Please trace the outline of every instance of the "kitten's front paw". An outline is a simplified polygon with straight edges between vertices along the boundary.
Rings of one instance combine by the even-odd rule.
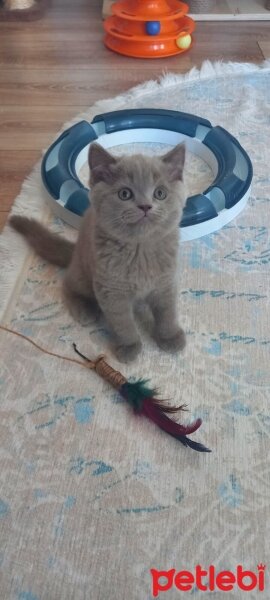
[[[141,342],[139,341],[135,343],[130,345],[118,345],[115,349],[115,354],[117,358],[120,362],[127,363],[133,361],[137,357],[141,350],[142,346]]]
[[[180,327],[174,334],[174,335],[168,338],[164,338],[157,334],[155,336],[156,341],[159,347],[163,350],[167,352],[173,352],[171,353],[177,352],[183,350],[186,344],[186,337],[184,332]]]

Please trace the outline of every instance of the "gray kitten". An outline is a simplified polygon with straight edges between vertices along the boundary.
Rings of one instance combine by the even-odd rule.
[[[78,317],[86,309],[101,309],[114,335],[116,356],[121,361],[127,362],[134,359],[141,350],[141,343],[134,317],[134,305],[137,300],[146,300],[152,311],[155,323],[154,336],[159,347],[166,351],[179,351],[185,346],[185,334],[178,324],[176,307],[178,251],[179,243],[179,224],[186,198],[183,180],[183,171],[185,159],[185,147],[181,143],[164,156],[152,157],[137,155],[116,158],[96,143],[90,146],[89,156],[91,195],[91,207],[84,216],[76,245],[48,231],[37,221],[13,214],[10,219],[11,226],[25,236],[30,244],[40,256],[52,263],[67,268],[63,285],[64,297],[73,316]]]

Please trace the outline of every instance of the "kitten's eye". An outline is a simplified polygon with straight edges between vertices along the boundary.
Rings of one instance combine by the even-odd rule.
[[[122,200],[128,200],[132,198],[133,196],[133,192],[128,188],[122,188],[118,193],[119,198]]]
[[[154,197],[159,200],[165,200],[167,196],[167,190],[162,186],[160,186],[156,188],[154,192]]]

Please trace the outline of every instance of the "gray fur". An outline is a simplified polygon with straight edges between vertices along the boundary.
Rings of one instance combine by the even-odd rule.
[[[13,214],[9,220],[9,224],[18,232],[26,238],[30,246],[34,248],[37,254],[49,262],[61,267],[67,267],[71,260],[74,247],[74,244],[65,239],[60,236],[49,231],[40,223],[33,219],[30,219]]]
[[[92,206],[85,214],[80,230],[77,242],[74,247],[67,241],[50,233],[34,221],[21,217],[11,217],[10,224],[22,233],[41,256],[61,266],[68,266],[63,285],[64,295],[69,308],[75,317],[79,317],[86,308],[102,310],[114,336],[116,354],[119,360],[126,362],[135,358],[142,347],[134,317],[134,305],[137,300],[145,300],[153,312],[155,324],[154,336],[159,346],[165,351],[179,351],[185,346],[185,334],[178,324],[176,307],[179,234],[179,224],[186,198],[183,182],[183,170],[186,150],[181,144],[162,157],[151,157],[136,155],[116,158],[97,144],[92,144],[89,153],[91,196]],[[118,192],[124,188],[132,191],[131,199],[121,199]],[[160,187],[158,195],[168,193],[165,199],[154,198],[154,191]],[[121,196],[129,193],[121,191]]]

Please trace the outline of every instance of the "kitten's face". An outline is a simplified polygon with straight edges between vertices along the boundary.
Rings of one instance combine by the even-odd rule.
[[[186,198],[182,177],[185,157],[185,149],[183,145],[179,145],[163,157],[152,157],[137,155],[115,158],[96,143],[90,147],[89,158],[89,164],[91,171],[90,183],[91,187],[91,199],[94,205],[99,224],[110,234],[121,239],[140,239],[168,232],[179,224]]]

